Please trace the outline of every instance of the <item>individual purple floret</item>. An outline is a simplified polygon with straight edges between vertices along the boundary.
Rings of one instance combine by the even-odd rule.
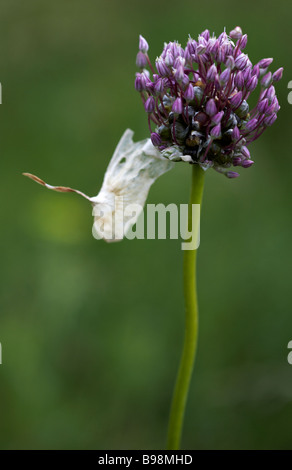
[[[190,37],[185,48],[175,41],[167,43],[153,66],[148,56],[148,43],[141,35],[139,39],[139,50],[136,61],[141,73],[136,73],[135,88],[140,94],[147,114],[152,143],[169,159],[183,160],[198,164],[205,169],[211,167],[230,178],[236,178],[239,174],[230,170],[231,166],[249,167],[253,165],[247,146],[261,135],[265,129],[274,123],[280,108],[275,92],[274,83],[282,79],[283,67],[273,73],[267,69],[273,63],[273,58],[265,58],[253,65],[244,50],[247,44],[247,35],[237,26],[228,36],[225,31],[217,38],[207,30],[200,34],[197,41]],[[253,109],[249,111],[248,97],[259,89],[257,103]],[[182,158],[187,155],[192,158]],[[152,129],[153,122],[156,129]]]

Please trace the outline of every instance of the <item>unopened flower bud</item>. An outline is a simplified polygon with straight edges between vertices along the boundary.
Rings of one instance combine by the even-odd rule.
[[[150,96],[146,101],[144,107],[145,107],[145,111],[148,113],[150,113],[154,112],[155,108],[155,101],[154,97]]]
[[[251,92],[254,91],[257,86],[258,82],[258,79],[255,75],[253,76],[247,81],[246,85],[246,89]]]
[[[159,95],[163,93],[164,89],[164,83],[162,78],[159,78],[154,85],[154,93],[157,95]]]
[[[237,172],[232,171],[228,171],[226,174],[227,177],[231,179],[234,178],[236,178],[240,176]]]
[[[240,27],[238,26],[236,27],[231,31],[230,31],[229,35],[231,39],[240,39],[242,36],[242,31]]]
[[[172,111],[176,114],[181,114],[183,110],[183,106],[182,99],[177,97],[173,103],[172,107]]]
[[[169,70],[166,64],[165,63],[164,59],[162,57],[158,57],[155,62],[158,73],[163,77],[168,76],[169,74]]]
[[[243,70],[246,66],[248,64],[248,60],[249,60],[247,55],[243,53],[241,53],[235,60],[235,67],[240,70]]]
[[[230,100],[230,104],[233,109],[235,109],[239,107],[241,103],[242,99],[242,93],[240,90],[238,93],[234,94]]]
[[[164,61],[165,59],[165,64],[169,67],[173,66],[174,60],[172,53],[169,51],[167,51],[166,55]]]
[[[252,75],[252,68],[250,67],[248,67],[242,72],[243,76],[243,77],[245,84],[248,82]]]
[[[240,139],[240,132],[237,126],[236,125],[232,131],[232,140],[236,142],[237,141]]]
[[[268,89],[266,94],[266,98],[270,99],[270,100],[274,98],[275,94],[275,89],[273,85],[271,85]]]
[[[144,74],[137,73],[136,75],[135,84],[135,89],[139,92],[145,91],[146,89],[146,78]]]
[[[231,71],[234,68],[235,62],[233,57],[232,56],[228,56],[225,64],[227,68],[228,67]]]
[[[271,63],[273,62],[273,58],[265,58],[267,59],[263,59],[258,62],[258,64],[257,64],[260,69],[264,69],[268,68]]]
[[[210,37],[210,33],[208,29],[207,29],[201,33],[200,36],[202,37],[207,41],[208,41]]]
[[[267,109],[269,105],[269,102],[267,98],[262,99],[264,100],[259,101],[258,105],[257,103],[257,108],[258,110],[261,114],[265,113],[265,112]]]
[[[139,51],[136,57],[136,66],[140,68],[143,68],[147,66],[147,59],[144,53],[140,51]]]
[[[242,160],[240,157],[234,157],[232,161],[234,167],[235,166],[241,166]]]
[[[256,128],[258,124],[258,120],[255,118],[254,118],[250,120],[246,123],[244,130],[245,128],[245,131],[250,132],[251,132]]]
[[[184,68],[181,63],[177,67],[174,72],[174,76],[175,80],[179,83],[181,83],[184,77]]]
[[[149,48],[149,46],[145,38],[141,35],[139,37],[139,50],[144,53],[148,53],[147,52]]]
[[[230,76],[231,73],[229,68],[227,68],[220,74],[219,81],[220,85],[223,86],[227,84],[229,80]]]
[[[211,138],[216,139],[221,137],[221,124],[219,124],[217,125],[211,129],[210,134]]]
[[[260,69],[258,65],[255,65],[252,70],[252,75],[256,76],[258,79],[260,75]]]
[[[161,138],[159,134],[155,132],[151,133],[151,140],[153,145],[157,147],[159,147],[161,144]]]
[[[239,107],[235,110],[236,115],[241,119],[244,119],[247,115],[249,111],[249,106],[246,100],[243,100]]]
[[[206,51],[206,46],[205,46],[201,44],[199,44],[196,49],[196,53],[197,55],[201,55],[205,53],[204,52]]]
[[[274,108],[274,112],[276,113],[278,112],[280,108],[278,100],[276,96],[274,96],[274,98],[272,100],[271,104]],[[266,112],[268,115],[267,111]]]
[[[242,89],[244,86],[244,80],[243,73],[240,71],[238,71],[234,79],[234,83],[235,85],[238,89]]]
[[[225,112],[221,111],[212,116],[211,121],[212,119],[212,123],[214,123],[216,125],[220,123],[224,114],[224,113]]]
[[[283,73],[283,67],[279,68],[276,72],[275,71],[272,77],[273,81],[275,82],[279,81],[282,77]]]
[[[271,72],[267,72],[269,73],[265,74],[261,81],[262,86],[266,88],[271,84],[272,80],[272,76]]]
[[[217,74],[217,68],[215,64],[213,64],[209,69],[207,73],[207,77],[206,77],[208,81],[214,81]]]
[[[210,116],[212,116],[216,114],[217,113],[217,109],[216,104],[214,99],[209,99],[206,105],[206,113]]]
[[[246,48],[248,37],[247,39],[247,34],[244,34],[241,39],[240,42],[240,48],[241,50],[245,49],[245,46]]]
[[[247,168],[253,165],[254,163],[254,161],[250,160],[244,160],[242,163],[242,167],[245,168]]]
[[[244,147],[241,147],[241,152],[244,158],[246,159],[250,159],[250,153],[247,147],[246,146],[242,146]]]
[[[194,88],[192,84],[189,84],[185,92],[184,93],[184,98],[189,102],[193,100],[195,95]]]
[[[266,126],[270,126],[274,123],[277,118],[277,117],[276,113],[273,113],[273,114],[269,116],[264,119],[264,123]]]

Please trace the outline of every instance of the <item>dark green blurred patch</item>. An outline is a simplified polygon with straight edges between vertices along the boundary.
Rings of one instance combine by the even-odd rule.
[[[255,167],[243,172],[239,181],[229,181],[212,171],[207,173],[199,256],[200,329],[198,357],[187,410],[184,443],[185,448],[219,449],[260,448],[291,448],[290,427],[292,416],[292,369],[287,362],[287,344],[292,338],[289,267],[291,228],[290,138],[291,108],[287,101],[287,83],[292,77],[289,53],[291,6],[286,2],[247,2],[243,5],[228,1],[223,6],[214,1],[204,4],[149,1],[146,8],[141,2],[71,1],[50,2],[5,0],[1,2],[0,31],[0,78],[3,88],[3,103],[0,108],[2,225],[0,342],[3,348],[3,363],[0,367],[0,448],[133,448],[163,448],[171,395],[178,364],[183,334],[183,311],[180,240],[126,241],[110,245],[93,239],[91,233],[91,206],[74,195],[62,195],[47,191],[21,176],[22,171],[33,172],[52,184],[61,184],[79,188],[90,195],[97,194],[109,159],[124,129],[132,127],[138,140],[147,136],[147,124],[140,100],[133,86],[138,33],[142,33],[149,41],[152,59],[160,53],[164,41],[177,39],[184,43],[189,32],[193,37],[207,27],[217,33],[240,24],[249,37],[247,51],[253,61],[272,56],[276,68],[285,65],[285,75],[277,90],[282,108],[277,122],[251,149]],[[150,191],[149,203],[184,203],[188,200],[190,173],[189,165],[178,164],[174,170],[161,178]]]

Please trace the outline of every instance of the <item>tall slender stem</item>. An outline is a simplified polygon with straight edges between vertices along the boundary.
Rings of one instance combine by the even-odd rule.
[[[185,334],[183,350],[171,407],[169,424],[167,449],[172,450],[178,450],[180,446],[181,435],[188,392],[193,368],[197,345],[198,325],[198,307],[196,277],[196,264],[197,250],[185,250],[183,262],[183,277],[185,305]],[[193,224],[193,217],[192,204],[201,204],[203,191],[204,179],[204,172],[199,165],[194,164],[192,174],[192,184],[188,215],[188,225],[189,231],[193,230],[192,236],[197,237],[198,224]]]

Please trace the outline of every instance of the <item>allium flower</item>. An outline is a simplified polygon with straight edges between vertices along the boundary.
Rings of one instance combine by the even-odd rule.
[[[211,167],[231,179],[239,176],[231,167],[247,168],[253,165],[248,146],[275,122],[280,108],[273,83],[282,79],[283,67],[273,73],[267,69],[274,60],[266,57],[253,66],[247,54],[243,52],[247,44],[247,37],[238,26],[228,35],[224,31],[217,39],[206,30],[200,34],[197,41],[190,38],[184,50],[176,41],[165,44],[161,56],[156,59],[154,68],[148,56],[149,43],[140,35],[136,63],[140,70],[136,75],[135,88],[140,93],[148,119],[150,138],[134,143],[132,139],[134,132],[128,129],[122,137],[107,168],[101,190],[96,197],[90,197],[79,191],[66,187],[49,185],[36,176],[26,173],[28,177],[50,189],[63,192],[74,192],[86,198],[93,206],[94,223],[93,228],[94,236],[109,241],[120,240],[137,220],[139,212],[133,217],[131,210],[124,214],[124,205],[139,205],[139,210],[143,209],[150,186],[158,177],[172,168],[177,160],[192,163],[192,178],[188,217],[188,226],[191,230],[191,240],[198,238],[199,222],[193,214],[193,205],[201,205],[203,193],[205,170]],[[198,306],[196,286],[196,248],[190,247],[184,253],[183,274],[186,322],[184,347],[171,407],[168,436],[168,450],[179,450],[185,408],[197,345]],[[247,99],[259,86],[259,93],[255,108],[250,111]]]
[[[147,114],[152,143],[160,150],[163,156],[175,161],[184,161],[200,165],[204,170],[211,167],[231,178],[238,177],[238,173],[228,170],[232,165],[247,168],[253,163],[246,155],[247,146],[261,135],[276,119],[280,107],[276,98],[273,83],[282,79],[283,67],[272,73],[268,69],[272,62],[271,58],[263,59],[253,66],[247,54],[243,52],[247,44],[247,35],[243,35],[240,27],[236,27],[228,36],[224,31],[219,37],[211,36],[208,30],[200,34],[197,41],[190,37],[185,48],[176,42],[167,43],[153,67],[147,53],[149,45],[141,35],[139,56],[142,70],[136,74],[135,88],[140,94]],[[247,98],[258,88],[259,92],[256,106],[250,111]],[[151,79],[149,71],[153,74]]]

